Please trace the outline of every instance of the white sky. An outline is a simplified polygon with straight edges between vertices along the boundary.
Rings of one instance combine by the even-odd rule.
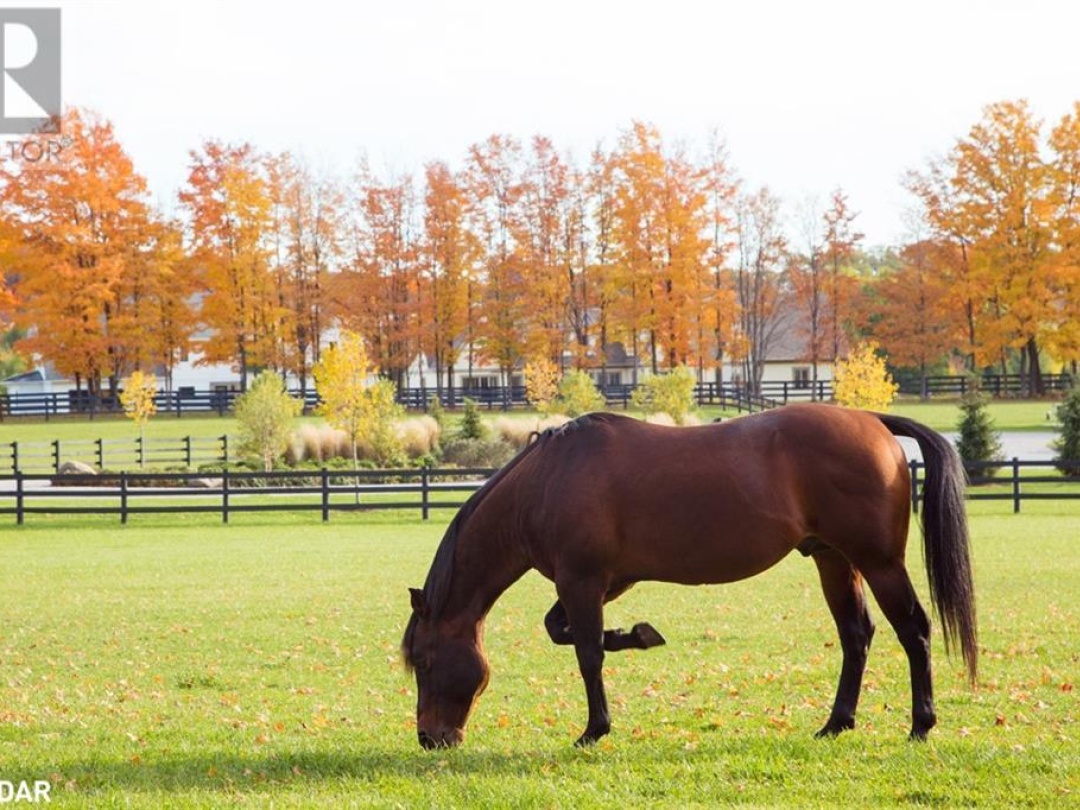
[[[161,203],[169,208],[186,172],[189,151],[208,137],[250,141],[263,150],[292,149],[315,163],[348,173],[362,152],[378,167],[414,171],[436,157],[460,166],[467,146],[499,131],[524,139],[540,132],[583,159],[599,139],[610,145],[633,118],[655,123],[666,138],[703,148],[713,127],[725,135],[734,167],[749,186],[767,185],[794,210],[809,196],[825,200],[836,185],[846,189],[869,245],[891,243],[905,236],[901,213],[911,203],[898,178],[965,134],[989,102],[1025,97],[1049,127],[1080,99],[1080,2],[1069,0],[849,2],[831,0],[729,2],[545,0],[528,3],[486,0],[389,0],[349,3],[228,0],[166,3],[149,0],[22,1],[3,5],[59,5],[63,11],[64,102],[93,108],[114,122],[120,138]]]

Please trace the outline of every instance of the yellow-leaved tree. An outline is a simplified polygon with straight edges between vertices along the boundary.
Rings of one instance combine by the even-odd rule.
[[[833,385],[834,399],[837,404],[847,407],[882,411],[888,409],[896,394],[898,387],[887,370],[884,359],[877,354],[877,343],[860,343],[843,359],[836,362],[833,367]]]
[[[154,375],[137,370],[130,375],[124,383],[120,395],[120,401],[125,414],[135,422],[139,431],[140,448],[139,459],[140,468],[144,466],[145,451],[143,447],[145,440],[145,426],[148,421],[156,412],[157,379]]]
[[[373,369],[362,338],[356,333],[343,331],[335,344],[323,351],[319,362],[314,368],[315,386],[321,400],[319,411],[331,425],[347,434],[352,449],[354,468],[358,465],[358,446],[362,439],[371,448],[376,462],[382,466],[392,466],[402,460],[403,452],[400,439],[397,434],[395,424],[403,414],[403,409],[396,401],[396,388],[391,381],[384,379],[372,380]]]
[[[553,412],[559,392],[559,374],[557,366],[547,358],[541,357],[528,362],[525,366],[524,373],[527,401],[545,416]]]
[[[696,383],[694,372],[688,366],[679,366],[666,374],[646,376],[632,394],[632,404],[647,414],[665,413],[678,425],[684,425],[694,405],[694,391]]]

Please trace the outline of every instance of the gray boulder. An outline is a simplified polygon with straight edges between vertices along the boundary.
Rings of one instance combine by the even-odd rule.
[[[60,464],[57,473],[61,475],[96,475],[98,471],[92,466],[79,461],[69,460]]]

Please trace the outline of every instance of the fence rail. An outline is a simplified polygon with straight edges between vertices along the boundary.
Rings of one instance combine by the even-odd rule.
[[[827,401],[832,399],[832,381],[767,381],[760,383],[754,391],[733,383],[702,382],[696,386],[695,396],[699,405],[718,405],[743,410],[814,399]],[[85,391],[44,394],[0,394],[0,420],[12,417],[52,418],[69,414],[90,417],[123,413],[117,397],[91,395]],[[452,388],[403,387],[398,390],[398,402],[411,409],[426,410],[434,397],[445,407],[458,409],[468,397],[491,411],[528,407],[525,387],[519,385]],[[160,392],[155,399],[159,414],[179,416],[186,414],[231,414],[239,391],[196,391]],[[966,376],[933,376],[926,378],[925,391],[919,378],[903,380],[900,385],[901,394],[959,396],[967,392],[972,384]],[[1027,395],[1027,380],[1019,375],[986,374],[980,380],[981,389],[994,397]],[[635,385],[606,385],[599,388],[610,407],[629,407]],[[1048,392],[1066,392],[1071,386],[1070,374],[1043,376],[1044,389]],[[320,403],[315,391],[293,391],[292,395],[303,401],[305,409],[310,412]]]
[[[205,464],[225,464],[229,462],[229,439],[227,435],[215,437],[202,437],[154,438],[78,439],[22,442],[16,441],[0,444],[0,474],[58,472],[65,461],[75,460],[93,463],[100,469],[158,466],[174,464],[191,468]]]
[[[23,525],[28,515],[87,514],[118,515],[125,524],[131,515],[213,513],[228,524],[230,515],[247,512],[316,511],[328,522],[332,512],[382,509],[417,510],[425,521],[433,509],[460,508],[463,498],[445,499],[447,495],[472,493],[496,470],[484,468],[457,469],[335,470],[325,469],[314,471],[283,471],[263,473],[225,471],[213,479],[194,473],[122,473],[112,476],[24,474],[0,477],[0,515],[13,515],[17,524]],[[1037,474],[1064,462],[1012,460],[969,465],[972,473],[968,495],[969,500],[1011,500],[1014,512],[1020,512],[1023,501],[1080,499],[1080,475]],[[912,507],[918,513],[925,479],[922,462],[911,461]],[[1080,470],[1080,460],[1066,463]]]
[[[226,524],[232,515],[245,512],[318,511],[325,522],[333,511],[365,511],[377,509],[414,509],[427,521],[432,509],[461,507],[464,499],[444,500],[446,494],[475,492],[496,470],[488,469],[329,470],[325,468],[316,471],[236,472],[224,471],[216,477],[190,473],[120,473],[112,476],[24,474],[0,477],[0,514],[14,515],[17,525],[23,525],[27,515],[118,515],[124,524],[131,515],[217,513]]]
[[[124,413],[118,397],[106,395],[93,395],[83,390],[52,393],[28,394],[0,394],[0,421],[10,417],[28,417],[50,419],[55,417],[75,415],[93,419],[99,416],[118,415]],[[224,416],[232,412],[239,391],[224,390],[218,391],[194,391],[186,390],[181,392],[159,392],[154,399],[158,414],[180,417],[186,414],[195,414]],[[318,398],[314,391],[291,391],[293,396],[303,401],[306,410],[313,410],[318,404]]]

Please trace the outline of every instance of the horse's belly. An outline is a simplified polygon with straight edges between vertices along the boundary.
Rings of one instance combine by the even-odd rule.
[[[636,550],[627,549],[624,561],[639,569],[642,578],[686,584],[706,584],[731,582],[752,577],[775,565],[786,556],[803,537],[789,523],[770,527],[759,527],[760,531],[752,535],[735,534],[721,530],[699,534],[658,534],[628,544]]]

